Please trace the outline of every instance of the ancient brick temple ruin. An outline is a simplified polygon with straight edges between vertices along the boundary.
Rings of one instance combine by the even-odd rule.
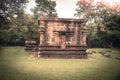
[[[87,58],[86,47],[86,20],[84,19],[80,19],[58,18],[41,18],[41,17],[38,19],[39,29],[40,40],[38,52],[38,57],[51,58]]]

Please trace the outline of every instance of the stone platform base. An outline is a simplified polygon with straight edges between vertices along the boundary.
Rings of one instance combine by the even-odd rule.
[[[38,52],[37,56],[43,58],[79,58],[77,59],[82,58],[87,58],[86,47],[87,46],[67,46],[65,47],[67,48],[63,49],[59,46],[40,46],[38,50]]]
[[[87,55],[62,55],[58,54],[56,55],[40,55],[40,58],[67,58],[65,59],[69,58],[78,59],[83,59],[81,58],[86,59],[87,57]]]

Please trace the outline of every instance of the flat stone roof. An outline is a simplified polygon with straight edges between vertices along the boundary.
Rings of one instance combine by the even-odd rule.
[[[81,19],[69,18],[49,18],[39,17],[38,20],[41,21],[55,21],[68,22],[87,22],[87,20],[85,19]]]

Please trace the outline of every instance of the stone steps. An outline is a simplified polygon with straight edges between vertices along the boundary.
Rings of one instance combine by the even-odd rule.
[[[77,55],[86,54],[86,52],[82,51],[84,52],[78,51],[80,52],[74,51],[69,52],[67,51],[68,52],[62,51],[48,51],[50,52],[45,51],[41,51],[40,54],[43,55],[53,55],[51,54],[56,55],[60,54],[71,55]]]
[[[42,58],[68,58],[72,59],[70,58],[78,59],[83,58],[87,58],[87,55],[85,54],[77,55],[73,55],[61,54],[63,55],[59,54],[58,55],[54,54],[56,55],[51,54],[53,55],[38,55]]]
[[[57,48],[59,49],[54,49],[50,48],[52,49],[46,48],[47,49],[43,48],[43,49],[40,48],[37,50],[42,51],[86,51],[85,47],[83,50],[82,48],[78,49],[63,49]]]

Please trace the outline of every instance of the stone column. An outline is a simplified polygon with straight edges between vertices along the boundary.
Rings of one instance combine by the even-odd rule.
[[[86,35],[87,34],[83,33],[83,45],[86,46]]]
[[[77,44],[75,44],[79,46],[80,44],[80,26],[81,28],[80,23],[78,23],[77,26]]]
[[[69,34],[69,44],[70,46],[73,45],[74,41],[73,43],[73,36],[75,31],[73,30],[75,29],[74,26],[75,28],[74,22],[71,22],[69,26],[69,28],[71,32]]]
[[[74,45],[74,41],[73,38],[74,38],[73,35],[75,34],[71,34],[70,37],[70,45]]]
[[[75,28],[74,37],[74,44],[76,47],[77,43],[77,37],[78,33],[77,29],[78,31],[77,23],[73,23],[75,24]]]
[[[58,32],[54,32],[54,42],[56,46],[59,45],[59,38],[58,40],[59,36],[58,38]]]
[[[80,41],[80,45],[86,46],[86,28],[85,23],[83,23],[81,24],[81,28]]]
[[[45,29],[45,25],[44,21],[40,21],[39,24],[39,42],[40,40],[39,46],[40,46],[44,44],[44,37]]]
[[[48,33],[48,26],[49,28],[48,23],[47,21],[43,22],[46,24],[44,24],[45,28],[44,39],[44,45],[48,45],[48,40],[49,42],[48,38],[49,34]]]
[[[43,45],[44,45],[44,32],[40,32],[40,46]]]

